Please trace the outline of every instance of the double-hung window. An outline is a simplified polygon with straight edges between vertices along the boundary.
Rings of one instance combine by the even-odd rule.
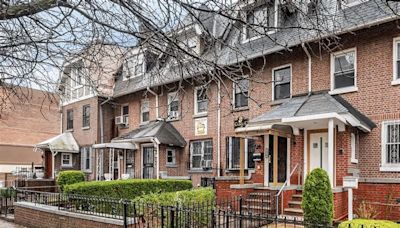
[[[381,171],[400,171],[400,120],[395,121],[386,121],[382,123],[382,158]]]
[[[61,166],[64,167],[72,167],[72,154],[70,153],[61,153]]]
[[[356,65],[356,48],[351,49],[331,54],[331,91],[340,93],[343,92],[351,92],[357,90],[356,83],[357,72]]]
[[[253,169],[255,168],[255,164],[253,160],[253,155],[255,151],[255,140],[250,138],[246,138],[242,140],[238,137],[227,137],[227,146],[226,144],[227,152],[227,161],[228,167],[226,167],[230,170],[236,170],[240,169],[240,145],[241,141],[245,144],[244,146],[245,152],[244,150],[245,156],[245,169]]]
[[[141,122],[144,123],[148,122],[149,120],[149,100],[145,99],[143,101],[142,99],[141,106]]]
[[[190,152],[191,157],[190,158],[190,168],[193,169],[211,169],[212,167],[212,152],[213,154],[212,140],[199,140],[197,141],[192,141],[190,144]]]
[[[85,128],[89,128],[90,126],[90,105],[84,105],[82,109],[82,127]]]
[[[81,147],[81,151],[80,149],[81,155],[81,170],[85,172],[91,172],[92,164],[91,164],[92,159],[91,152],[91,147],[87,146],[89,147]]]
[[[127,126],[129,123],[129,106],[127,103],[125,106],[124,104],[121,108],[121,115],[123,119],[123,121]]]
[[[176,165],[176,156],[175,149],[167,148],[166,153],[167,151],[166,155],[167,153],[166,165],[172,166]]]
[[[359,149],[359,136],[358,132],[354,133],[351,133],[351,162],[354,163],[358,163]]]
[[[195,90],[194,98],[196,99],[194,100],[195,106],[195,114],[203,114],[207,113],[208,109],[208,101],[207,92],[206,88],[202,87],[197,87]]]
[[[394,38],[393,43],[393,78],[392,85],[399,85],[400,83],[400,37],[396,37],[398,38]]]
[[[141,53],[136,53],[138,54],[134,54],[127,59],[124,64],[123,79],[123,80],[127,80],[130,78],[132,78],[140,76],[144,74],[146,65],[145,64],[145,59],[143,54]]]
[[[240,79],[235,81],[237,82],[234,82],[234,94],[233,98],[234,108],[236,109],[241,108],[248,107],[249,89],[249,80],[245,78],[246,79]]]
[[[243,41],[247,41],[256,39],[264,35],[272,33],[276,30],[276,5],[272,2],[273,3],[268,3],[257,6],[251,9],[246,11],[244,20],[246,22],[244,26],[243,37]]]
[[[67,121],[67,130],[73,130],[73,111],[74,110],[70,109],[68,110],[67,111],[67,117],[66,115]]]
[[[178,119],[179,117],[179,99],[178,92],[170,92],[172,93],[168,93],[168,119],[171,120]]]
[[[281,67],[273,69],[273,99],[275,100],[289,98],[291,95],[291,66],[283,66],[285,67]]]

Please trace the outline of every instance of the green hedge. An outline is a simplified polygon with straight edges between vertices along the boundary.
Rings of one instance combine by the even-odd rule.
[[[84,182],[65,186],[64,191],[65,193],[91,196],[108,197],[120,199],[133,199],[140,196],[147,194],[153,193],[172,192],[191,189],[192,187],[192,182],[188,180],[167,180],[145,179],[132,179],[128,180],[100,181]]]
[[[376,228],[391,228],[400,227],[400,224],[395,223],[390,221],[382,220],[378,220],[358,219],[354,219],[354,220],[343,222],[339,225],[339,228],[357,228],[361,227]]]
[[[214,202],[215,198],[215,191],[211,188],[197,188],[199,189],[188,190],[173,192],[169,192],[158,194],[153,193],[141,196],[135,199],[134,202],[144,203],[155,204],[163,206],[184,206],[191,205],[194,203],[197,205],[205,205]]]
[[[332,224],[333,212],[333,195],[328,175],[326,171],[320,168],[316,168],[307,177],[305,183],[303,193],[303,197],[301,206],[303,210],[304,214],[304,220],[309,223],[316,224],[326,225],[327,224]]]
[[[74,183],[84,182],[85,180],[85,176],[83,172],[75,170],[70,170],[72,171],[63,171],[58,174],[57,179],[57,183],[59,187],[63,190],[65,185],[76,184]]]

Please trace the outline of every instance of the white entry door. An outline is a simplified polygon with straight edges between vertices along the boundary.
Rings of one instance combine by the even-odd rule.
[[[310,168],[309,172],[316,168],[321,168],[328,172],[328,133],[312,133],[314,134],[310,134]]]

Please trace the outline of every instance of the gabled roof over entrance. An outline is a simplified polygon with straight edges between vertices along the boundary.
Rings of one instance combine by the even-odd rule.
[[[130,132],[119,137],[113,139],[112,142],[124,141],[141,142],[148,142],[153,139],[159,144],[164,144],[174,146],[178,146],[183,147],[186,145],[186,141],[184,139],[181,135],[172,124],[164,121],[154,121],[140,127]]]
[[[79,153],[79,147],[71,132],[66,132],[44,141],[40,143],[35,146],[36,148],[47,149],[51,150],[53,152],[64,152]]]
[[[295,97],[290,99],[274,109],[259,116],[249,121],[249,125],[272,124],[289,124],[295,122],[306,121],[315,119],[336,118],[343,122],[352,126],[357,127],[364,131],[369,131],[377,125],[360,112],[340,96],[336,95],[331,96],[327,93],[319,93],[310,95]]]

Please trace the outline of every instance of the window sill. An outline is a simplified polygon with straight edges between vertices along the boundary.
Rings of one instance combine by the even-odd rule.
[[[71,165],[61,165],[61,168],[73,168],[73,166]]]
[[[241,43],[243,44],[248,43],[252,41],[258,40],[259,39],[263,37],[262,35],[258,35],[260,36],[256,36],[251,38],[244,38]],[[271,30],[273,31],[269,31],[268,30],[267,35],[270,35],[276,33],[276,30]]]
[[[192,169],[187,172],[192,173],[212,173],[212,169],[208,170],[200,169]]]
[[[206,112],[204,113],[199,113],[192,115],[193,118],[197,118],[206,117],[208,116],[208,113]]]
[[[234,108],[233,107],[232,112],[236,112],[247,111],[249,110],[249,107],[248,106],[244,106],[246,107]]]
[[[172,122],[179,121],[182,119],[179,117],[177,118],[167,118],[166,121],[168,122]]]
[[[66,129],[65,132],[73,132],[75,130],[73,129]]]
[[[175,164],[166,164],[166,167],[169,168],[177,168],[177,165]]]
[[[382,172],[400,172],[400,165],[398,166],[382,166],[378,169]]]
[[[240,168],[236,169],[225,169],[226,174],[227,173],[238,172],[240,171]],[[246,168],[243,170],[248,171],[256,170],[253,168]]]
[[[351,158],[351,163],[356,164],[358,164],[358,159]]]
[[[90,128],[90,126],[86,126],[88,127],[82,127],[82,130],[89,130]]]
[[[346,88],[335,89],[330,91],[329,94],[332,95],[341,94],[354,92],[358,91],[358,87],[344,87]]]
[[[142,122],[138,125],[140,126],[143,126],[149,124],[150,121],[145,121],[147,122]]]
[[[400,79],[395,79],[397,80],[393,80],[391,83],[391,85],[395,86],[396,85],[400,85]]]

